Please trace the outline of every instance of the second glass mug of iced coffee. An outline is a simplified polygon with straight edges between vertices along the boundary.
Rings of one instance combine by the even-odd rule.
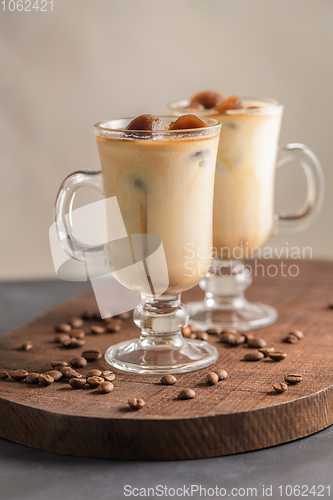
[[[222,124],[217,160],[214,194],[213,227],[213,262],[209,273],[199,286],[206,292],[204,301],[187,304],[190,315],[190,321],[205,329],[210,327],[229,328],[245,331],[266,326],[276,321],[278,313],[274,307],[261,303],[248,302],[243,294],[252,281],[249,271],[244,265],[244,258],[254,258],[270,236],[276,232],[293,232],[301,230],[308,226],[320,210],[323,201],[324,185],[322,170],[318,158],[303,144],[290,144],[283,148],[278,148],[278,143],[283,107],[279,102],[271,99],[236,98],[235,96],[225,101],[214,93],[203,93],[196,96],[207,98],[204,94],[213,99],[222,100],[222,104],[217,104],[215,110],[209,101],[206,109],[194,102],[193,111],[198,116],[209,116],[218,119]],[[307,195],[303,207],[294,214],[274,214],[275,169],[291,163],[297,163],[303,168],[307,183]],[[192,101],[188,99],[171,103],[168,107],[168,113],[173,116],[191,112]],[[223,109],[223,102],[229,101],[236,109]],[[189,248],[189,260],[194,249]]]
[[[106,198],[116,197],[128,235],[152,235],[160,238],[164,249],[168,272],[167,288],[162,295],[156,297],[153,290],[142,289],[139,275],[129,273],[122,285],[141,292],[142,302],[134,310],[134,321],[141,329],[141,337],[114,345],[108,349],[105,357],[108,363],[121,370],[140,373],[176,373],[192,371],[209,365],[217,359],[218,353],[212,345],[197,339],[184,339],[180,331],[188,319],[187,311],[180,301],[181,292],[193,287],[203,279],[211,263],[212,225],[212,201],[216,159],[220,128],[220,123],[214,119],[205,120],[207,127],[184,130],[168,130],[167,126],[171,121],[170,117],[158,117],[167,129],[154,131],[125,130],[131,119],[125,119],[102,122],[95,125],[95,132],[102,169],[102,172],[79,171],[70,175],[62,184],[56,201],[56,221],[58,236],[66,252],[73,258],[78,258],[75,248],[84,249],[81,243],[76,241],[71,227],[66,227],[65,216],[67,211],[71,214],[74,196],[77,189],[84,186],[92,187],[103,193]],[[198,258],[195,276],[188,277],[184,264],[184,250],[188,242],[196,248],[207,248]],[[106,244],[98,253],[111,263],[115,255]],[[106,216],[108,231],[112,233],[112,217]],[[140,250],[144,261],[147,256],[146,242]],[[90,253],[87,247],[85,253]]]

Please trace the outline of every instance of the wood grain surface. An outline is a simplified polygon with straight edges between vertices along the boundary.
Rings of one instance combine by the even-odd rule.
[[[327,304],[333,297],[333,262],[297,261],[284,261],[288,265],[297,265],[299,269],[298,277],[267,276],[267,265],[279,265],[279,260],[263,263],[265,276],[257,276],[247,294],[248,299],[261,301],[275,306],[280,314],[277,323],[254,334],[266,340],[268,345],[287,353],[286,359],[280,362],[265,359],[258,362],[244,362],[243,357],[251,349],[244,346],[230,347],[220,343],[216,337],[211,336],[209,341],[218,347],[220,358],[212,367],[195,372],[177,376],[178,382],[173,386],[161,386],[159,375],[135,375],[116,371],[115,389],[111,394],[102,395],[90,388],[75,390],[65,382],[57,382],[46,388],[8,379],[0,380],[0,436],[18,443],[56,453],[85,457],[145,460],[177,460],[219,456],[264,448],[297,439],[318,431],[333,423],[333,310],[328,309]],[[54,326],[74,315],[79,315],[87,308],[97,309],[93,293],[88,293],[64,304],[0,339],[0,370],[24,369],[41,373],[52,368],[50,362],[57,359],[68,361],[86,349],[97,348],[103,351],[112,344],[138,336],[139,331],[131,319],[124,321],[121,332],[96,335],[89,334],[91,324],[103,324],[95,321],[85,321],[86,343],[83,348],[66,350],[54,342]],[[304,381],[280,395],[272,392],[272,383],[284,381],[285,374],[301,373]],[[211,387],[205,383],[206,373],[222,367],[228,371],[229,378]],[[292,327],[304,331],[304,339],[295,344],[284,343],[283,339]],[[146,406],[138,412],[130,411],[126,401],[134,396],[146,400]],[[176,398],[180,390],[187,387],[195,389],[196,397],[192,400],[182,401]],[[91,368],[111,369],[102,358],[77,371],[84,374]],[[203,297],[199,287],[183,294],[184,302]],[[19,348],[26,340],[32,341],[34,348],[26,353]]]

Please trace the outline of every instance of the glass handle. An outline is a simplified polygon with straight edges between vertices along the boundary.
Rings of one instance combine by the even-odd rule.
[[[321,165],[318,159],[312,151],[306,146],[302,144],[289,144],[279,149],[278,154],[277,169],[292,162],[296,163],[302,167],[307,181],[307,192],[305,201],[303,205],[297,212],[288,214],[282,213],[275,215],[275,226],[276,232],[295,232],[302,231],[311,224],[319,212],[323,204],[325,188],[324,177]]]
[[[84,187],[92,188],[103,194],[102,176],[100,171],[77,171],[67,177],[63,182],[57,195],[55,207],[55,222],[58,238],[65,252],[73,259],[82,262],[87,261],[87,253],[92,254],[94,263],[105,262],[104,245],[99,245],[91,248],[91,246],[78,241],[74,236],[73,231],[73,205],[76,192],[79,188]]]

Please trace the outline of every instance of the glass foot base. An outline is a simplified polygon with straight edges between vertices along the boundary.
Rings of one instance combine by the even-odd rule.
[[[169,345],[157,347],[155,346],[148,347],[143,345],[141,339],[136,339],[123,342],[112,346],[108,348],[105,354],[105,358],[108,364],[118,369],[129,372],[151,374],[183,373],[197,370],[208,366],[218,359],[218,352],[215,347],[204,341],[194,339],[186,340],[179,346]]]
[[[231,328],[240,331],[247,331],[260,328],[265,327],[273,323],[277,320],[278,314],[275,308],[261,303],[251,303],[244,299],[239,307],[232,305],[217,305],[209,306],[204,302],[193,302],[186,305],[190,316],[189,322],[194,324],[201,329],[205,330],[212,327]]]

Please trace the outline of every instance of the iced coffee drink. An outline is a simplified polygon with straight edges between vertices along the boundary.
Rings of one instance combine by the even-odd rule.
[[[221,134],[217,157],[214,199],[213,226],[213,244],[217,257],[230,259],[253,255],[267,240],[272,232],[274,217],[274,189],[276,154],[283,108],[274,100],[262,100],[238,99],[235,95],[227,99],[221,94],[216,92],[205,92],[194,95],[192,99],[172,104],[168,111],[175,115],[180,114],[185,110],[193,110],[200,116],[209,116],[218,119],[222,124]]]
[[[101,162],[105,197],[116,196],[128,235],[139,234],[157,235],[162,242],[166,258],[169,277],[169,285],[166,294],[179,293],[196,285],[206,274],[211,263],[212,225],[212,209],[214,174],[219,135],[219,127],[211,127],[212,120],[204,121],[198,118],[183,117],[170,124],[171,119],[159,119],[150,115],[144,115],[132,121],[119,123],[119,127],[124,129],[123,135],[118,135],[116,139],[106,123],[95,128],[98,147]],[[186,263],[186,244],[196,250],[189,273]],[[122,283],[130,288],[136,288],[136,283]]]

